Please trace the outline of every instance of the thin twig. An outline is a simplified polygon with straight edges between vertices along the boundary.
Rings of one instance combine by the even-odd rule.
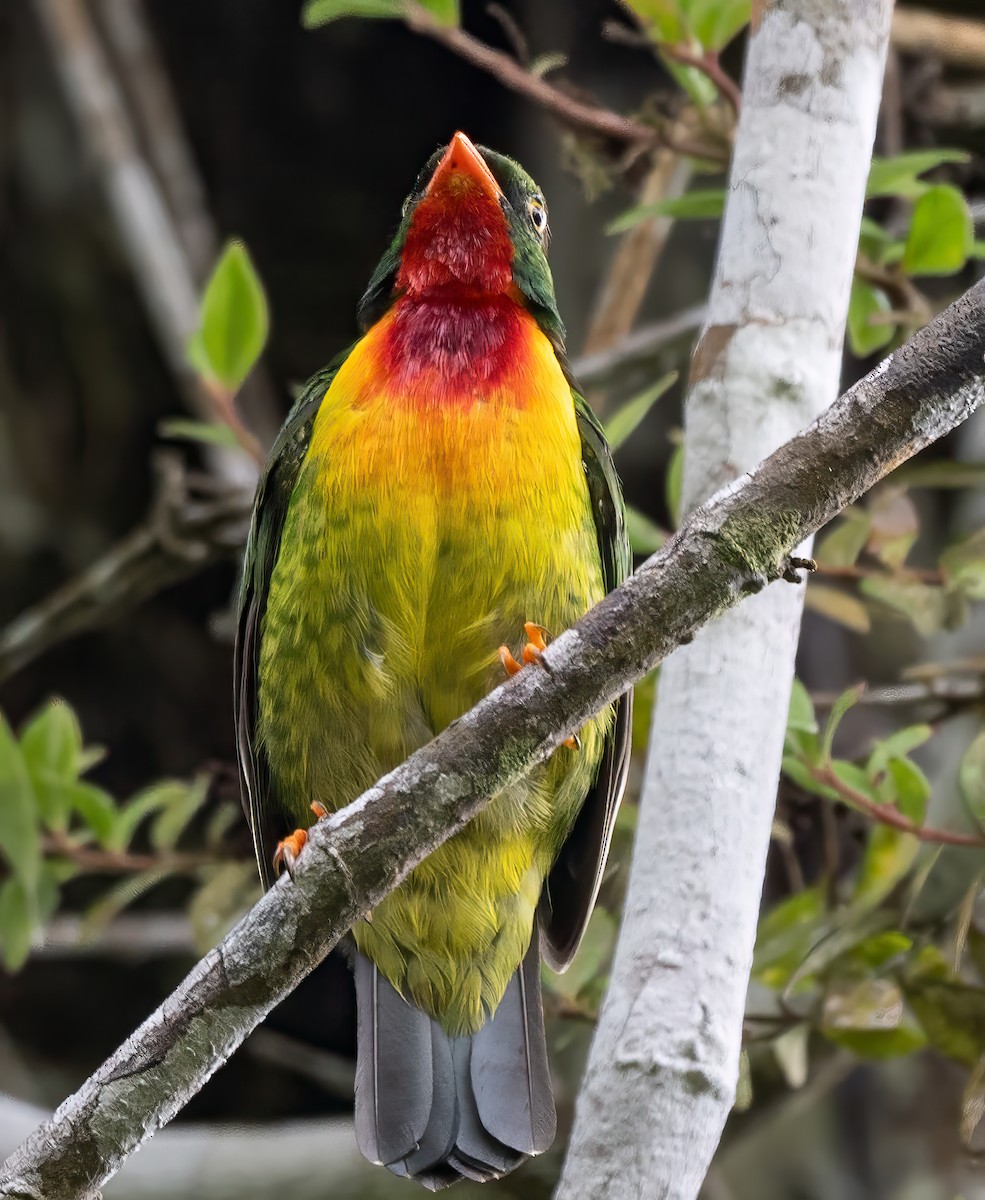
[[[706,305],[700,303],[665,319],[641,327],[624,337],[619,344],[606,351],[583,355],[572,361],[571,367],[576,378],[583,386],[598,386],[621,372],[648,364],[662,351],[675,343],[689,341],[701,327],[706,317]]]
[[[663,145],[680,153],[705,160],[723,161],[725,156],[720,147],[679,139],[659,129],[600,106],[588,104],[574,98],[523,67],[507,54],[487,45],[458,26],[444,25],[436,21],[430,13],[412,0],[407,0],[404,19],[412,30],[437,41],[467,61],[490,74],[505,86],[530,99],[572,128],[621,143],[644,148]]]
[[[181,852],[158,854],[108,850],[76,842],[67,835],[49,833],[42,838],[42,848],[46,857],[68,860],[85,874],[129,875],[152,870],[173,873],[190,873],[225,860],[220,855],[207,853]]]
[[[819,563],[816,568],[816,575],[830,579],[859,580],[874,578],[886,579],[890,577],[886,571],[875,568],[870,568],[856,564],[837,566]],[[945,582],[943,572],[935,568],[925,568],[905,567],[893,574],[892,578],[910,582],[918,582],[930,585],[940,585]]]
[[[818,782],[831,788],[850,806],[859,810],[876,822],[912,836],[925,843],[985,849],[985,837],[919,825],[908,818],[893,804],[875,802],[840,778],[831,766],[809,767],[812,777]]]
[[[950,708],[956,708],[975,705],[985,701],[985,683],[979,671],[973,677],[931,678],[927,682],[918,681],[906,682],[875,688],[867,688],[856,703],[860,706],[889,708],[927,703],[938,703]],[[815,708],[828,710],[838,701],[839,692],[818,692],[810,695]]]

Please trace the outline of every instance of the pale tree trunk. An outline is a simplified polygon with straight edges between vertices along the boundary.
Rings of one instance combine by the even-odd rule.
[[[587,1069],[558,1199],[654,1197],[693,1200],[702,1184],[733,1102],[745,999],[772,819],[802,603],[801,591],[770,589],[706,629],[665,664],[660,680],[632,869],[612,978]],[[684,504],[690,509],[817,417],[838,395],[843,332],[878,107],[892,0],[784,0],[754,9],[730,187],[707,321],[694,355],[686,410]]]

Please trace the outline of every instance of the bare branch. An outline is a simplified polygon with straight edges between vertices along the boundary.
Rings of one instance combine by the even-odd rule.
[[[954,428],[985,401],[985,285],[982,281],[852,389],[807,430],[689,516],[676,536],[636,574],[548,647],[544,670],[526,670],[497,690],[352,804],[315,825],[293,881],[280,880],[127,1042],[0,1168],[0,1197],[64,1200],[90,1196],[146,1138],[170,1120],[262,1019],[338,941],[354,920],[377,905],[423,858],[472,818],[494,794],[518,779],[706,622],[786,573],[795,547],[904,460]]]
[[[961,832],[919,825],[908,818],[892,803],[878,803],[844,781],[831,765],[807,768],[816,781],[833,790],[847,805],[860,811],[871,820],[912,836],[925,843],[981,849],[985,847],[985,837]]]
[[[723,148],[682,138],[600,106],[588,104],[571,96],[525,68],[507,54],[489,46],[459,27],[441,24],[426,10],[412,0],[407,0],[405,18],[408,26],[414,31],[437,41],[473,65],[491,75],[508,88],[530,99],[567,125],[581,132],[596,135],[620,144],[643,148],[664,145],[678,153],[720,162],[725,156]]]

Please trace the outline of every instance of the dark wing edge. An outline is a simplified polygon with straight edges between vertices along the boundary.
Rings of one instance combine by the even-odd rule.
[[[545,960],[554,971],[564,970],[574,957],[583,936],[599,892],[618,809],[626,784],[630,760],[633,693],[630,689],[615,704],[615,720],[607,739],[597,777],[548,877],[540,902],[542,936],[541,947]],[[572,388],[586,477],[602,561],[606,591],[610,591],[627,577],[632,567],[621,486],[602,427],[584,399]]]
[[[267,804],[270,781],[266,760],[257,736],[259,647],[271,576],[278,556],[282,532],[291,496],[310,442],[313,422],[326,392],[349,350],[307,381],[300,392],[272,448],[258,483],[244,556],[234,653],[233,696],[237,755],[243,809],[251,829],[259,872],[265,889],[274,883],[272,856],[278,837],[284,835],[274,824]]]

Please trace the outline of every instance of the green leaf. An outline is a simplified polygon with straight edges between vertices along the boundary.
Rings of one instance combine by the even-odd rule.
[[[874,935],[883,932],[891,919],[890,914],[879,911],[869,913],[863,905],[855,905],[850,908],[842,910],[835,921],[829,922],[804,956],[786,984],[785,993],[789,995],[796,992],[798,985],[813,977],[822,975],[862,943]]]
[[[120,852],[128,847],[138,827],[149,815],[182,803],[186,796],[189,787],[186,783],[174,780],[163,780],[139,792],[117,810],[106,844],[107,849]]]
[[[173,796],[152,825],[149,839],[156,850],[172,850],[188,824],[194,817],[206,799],[208,788],[208,780],[203,775],[182,789],[181,793]]]
[[[824,762],[830,758],[834,737],[838,727],[846,714],[860,699],[865,689],[863,684],[859,684],[844,691],[839,695],[831,709],[822,737],[821,750],[821,757]]]
[[[869,776],[874,779],[886,770],[891,760],[895,758],[904,758],[914,750],[928,741],[933,734],[931,726],[924,724],[916,724],[903,728],[876,742],[866,768]]]
[[[917,764],[906,758],[894,758],[889,761],[883,781],[880,785],[880,798],[887,803],[891,803],[909,820],[917,825],[923,824],[931,791],[929,780]]]
[[[961,622],[964,612],[960,594],[917,581],[885,576],[863,578],[859,585],[862,593],[907,616],[919,634],[928,636],[946,628],[953,628]]]
[[[933,185],[919,181],[919,176],[946,163],[967,163],[970,157],[965,151],[953,149],[933,149],[907,152],[887,158],[873,156],[866,189],[866,197],[897,196],[916,199],[926,193]]]
[[[773,907],[759,922],[754,956],[753,975],[768,987],[779,989],[785,987],[790,977],[806,956],[809,950],[823,934],[829,923],[825,899],[821,889],[815,887],[802,890]]]
[[[77,812],[101,845],[108,846],[117,816],[117,808],[114,798],[102,788],[86,783],[80,782],[71,787],[68,794],[72,809]]]
[[[665,486],[666,500],[670,516],[675,528],[680,525],[681,513],[682,491],[684,456],[684,448],[682,444],[676,446],[670,457],[665,478]]]
[[[627,505],[625,516],[626,528],[632,550],[635,554],[648,556],[659,550],[670,535],[646,515],[631,505]]]
[[[32,718],[21,731],[21,749],[42,821],[51,831],[62,832],[66,831],[70,812],[70,787],[76,780],[83,764],[83,740],[76,716],[71,708],[62,700],[54,699]]]
[[[866,510],[851,506],[842,513],[837,521],[823,536],[816,548],[814,557],[821,566],[840,568],[854,566],[868,539],[871,523],[871,518]]]
[[[457,26],[460,22],[459,0],[417,0],[441,24],[448,26]]]
[[[808,691],[800,679],[795,677],[793,681],[788,712],[787,725],[788,730],[810,733],[818,733],[818,726],[813,703]]]
[[[873,320],[881,314],[889,313],[892,307],[885,292],[857,275],[853,278],[850,295],[847,326],[850,348],[857,358],[865,358],[886,346],[894,337],[896,326],[891,322]]]
[[[403,14],[403,0],[308,0],[302,12],[301,23],[306,29],[313,29],[337,19],[345,17],[380,18],[400,18]]]
[[[971,599],[980,600],[985,599],[985,530],[979,530],[970,536],[947,550],[940,556],[940,566],[949,584],[958,589]]]
[[[605,433],[610,449],[614,452],[625,443],[648,413],[653,405],[677,380],[679,372],[673,371],[666,374],[658,381],[628,401],[613,413],[605,425]]]
[[[248,252],[241,242],[231,241],[226,246],[207,285],[203,296],[200,328],[189,348],[189,355],[195,367],[233,393],[237,391],[261,354],[267,338],[268,318],[266,299]]]
[[[816,582],[811,578],[805,597],[805,603],[808,608],[822,616],[855,632],[868,632],[871,626],[871,620],[866,606],[855,596],[848,592]]]
[[[974,226],[968,203],[960,190],[949,185],[938,185],[927,190],[916,203],[902,261],[903,270],[912,275],[950,275],[961,269],[970,255],[974,238]]]
[[[197,442],[237,449],[241,448],[234,431],[230,426],[221,422],[206,422],[182,418],[168,418],[158,423],[158,431],[161,438]]]
[[[651,37],[657,42],[674,44],[686,40],[688,31],[685,26],[682,10],[676,0],[622,0],[623,4],[640,19]]]
[[[705,50],[717,51],[725,47],[750,20],[751,0],[680,0],[681,6],[693,34]]]
[[[855,886],[854,900],[873,906],[880,903],[906,875],[912,866],[919,852],[920,844],[917,838],[884,825],[873,825],[869,833],[866,848]]]
[[[985,831],[985,730],[977,735],[966,752],[960,764],[958,779],[960,793],[966,809],[982,830]]]
[[[836,759],[831,761],[831,768],[838,779],[850,789],[861,794],[865,798],[873,803],[879,803],[879,797],[865,770],[856,764],[845,760]],[[841,802],[853,808],[859,807],[851,798],[842,795],[836,790],[835,794]]]
[[[0,956],[5,970],[12,973],[23,965],[29,955],[34,926],[31,899],[21,879],[11,877],[0,888]]]
[[[37,883],[41,861],[41,841],[38,809],[28,770],[20,747],[4,717],[0,714],[0,849],[6,857],[14,877],[22,882],[29,897],[33,895]]]
[[[60,899],[60,885],[77,873],[75,865],[54,860],[47,860],[42,865],[36,897],[36,919],[39,926],[43,926],[57,911]]]
[[[875,970],[883,967],[894,959],[898,959],[912,949],[912,939],[900,931],[888,930],[865,939],[852,949],[849,955],[851,961],[868,970]]]
[[[911,1053],[926,1044],[926,1035],[912,1015],[907,1011],[902,991],[896,983],[887,979],[870,979],[859,981],[839,981],[830,987],[825,998],[820,1031],[830,1040],[849,1049],[860,1058],[882,1059]]]
[[[664,48],[660,46],[658,53],[662,65],[677,86],[680,87],[695,108],[702,112],[708,109],[718,98],[719,92],[707,73],[693,66],[682,63]]]
[[[74,782],[79,772],[78,766],[83,746],[83,739],[76,715],[67,703],[59,698],[54,698],[27,722],[20,732],[21,749],[28,769],[43,768],[56,778]]]
[[[974,1067],[985,1052],[985,989],[969,986],[956,981],[940,982],[929,981],[904,984],[906,998],[924,1029],[931,1045],[941,1053],[969,1067]]]
[[[726,193],[723,189],[693,190],[679,197],[668,198],[649,204],[635,206],[620,215],[606,229],[607,234],[612,235],[621,233],[655,217],[669,217],[679,219],[718,219],[723,215]]]
[[[818,796],[833,801],[839,801],[838,793],[828,785],[821,783],[813,774],[809,765],[796,754],[786,754],[782,760],[782,772],[798,786],[809,794]]]

